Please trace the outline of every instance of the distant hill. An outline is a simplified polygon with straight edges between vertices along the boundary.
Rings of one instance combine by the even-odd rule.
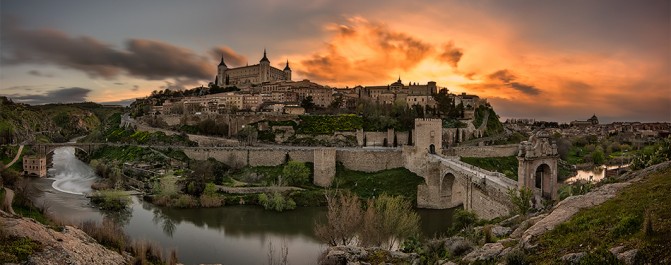
[[[118,113],[123,111],[122,107],[105,106],[95,103],[52,104],[35,106],[19,103],[15,103],[5,97],[0,97],[0,144],[20,143],[26,141],[49,142],[64,142],[77,136],[85,135],[95,130],[109,117],[114,113]]]

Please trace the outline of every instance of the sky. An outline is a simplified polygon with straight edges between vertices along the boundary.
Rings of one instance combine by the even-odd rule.
[[[0,94],[18,102],[37,104],[86,101],[115,102],[147,96],[152,90],[193,88],[214,81],[217,65],[222,54],[229,67],[257,64],[266,48],[272,65],[282,69],[288,59],[295,80],[309,79],[320,84],[336,87],[352,87],[358,85],[387,85],[399,78],[405,83],[434,81],[451,92],[476,94],[487,99],[502,118],[526,118],[564,122],[587,119],[595,113],[602,122],[625,121],[671,121],[671,6],[668,0],[573,0],[551,1],[497,0],[385,0],[363,1],[348,0],[330,1],[323,0],[177,1],[134,1],[127,0],[105,1],[68,0],[57,1],[3,0],[0,4]]]

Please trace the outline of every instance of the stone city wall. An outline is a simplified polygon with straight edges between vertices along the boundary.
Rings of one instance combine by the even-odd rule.
[[[304,162],[309,162],[314,163],[315,153],[320,150],[335,150],[334,163],[337,161],[342,163],[348,169],[367,172],[374,172],[382,170],[403,167],[404,161],[401,150],[392,148],[384,149],[368,149],[344,148],[340,149],[328,148],[275,148],[241,147],[219,148],[188,147],[183,149],[184,153],[191,159],[202,160],[213,158],[230,166],[238,168],[246,166],[274,166],[279,165],[285,162],[288,154],[289,159]],[[329,158],[328,154],[320,157]]]
[[[364,132],[365,141],[365,146],[384,146],[384,141],[387,137],[387,132]],[[389,145],[389,142],[386,143]]]
[[[274,166],[282,164],[286,161],[287,157],[291,160],[306,162],[313,162],[313,149],[292,149],[270,148],[212,148],[191,147],[182,149],[189,158],[199,160],[206,160],[209,158],[213,158],[234,168],[240,168],[246,166]]]
[[[354,149],[341,149],[336,151],[336,161],[341,162],[345,168],[358,171],[370,172],[374,172],[387,169],[399,168],[404,166],[404,160],[400,149],[389,148],[378,150]]]

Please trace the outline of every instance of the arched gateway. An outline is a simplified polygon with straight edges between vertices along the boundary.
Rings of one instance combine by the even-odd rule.
[[[554,200],[558,199],[557,194],[557,167],[558,155],[556,145],[551,143],[547,132],[540,131],[530,137],[528,141],[524,141],[520,144],[517,157],[519,165],[518,170],[518,188],[530,188],[536,197],[550,200]]]

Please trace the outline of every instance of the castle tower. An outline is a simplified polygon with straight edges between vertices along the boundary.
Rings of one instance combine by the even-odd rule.
[[[270,62],[266,55],[266,49],[264,49],[263,58],[260,60],[259,65],[259,81],[262,82],[267,82],[269,79],[270,66]]]
[[[288,60],[287,60],[285,68],[284,67],[283,71],[285,75],[285,80],[290,81],[291,81],[292,76],[291,75],[292,72],[289,66],[289,64]]]
[[[220,86],[222,86],[226,85],[225,82],[225,73],[228,68],[224,61],[223,54],[222,54],[220,63],[219,63],[218,67],[218,71],[216,81],[218,82],[214,85]]]

